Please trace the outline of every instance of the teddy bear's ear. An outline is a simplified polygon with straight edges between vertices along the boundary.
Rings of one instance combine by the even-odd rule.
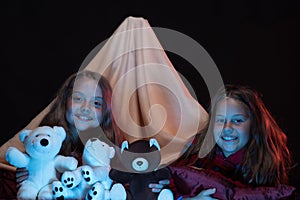
[[[21,142],[24,142],[26,137],[28,136],[31,131],[32,130],[22,130],[20,133],[19,137]]]
[[[156,139],[152,138],[151,138],[149,142],[150,147],[154,146],[152,145],[156,146],[159,151],[160,151],[160,146],[157,141]]]
[[[122,142],[121,149],[121,155],[126,148],[128,151],[128,140],[127,142],[126,140]]]
[[[60,126],[54,126],[53,128],[56,133],[58,133],[59,137],[63,140],[62,141],[66,138],[66,133],[64,128]]]

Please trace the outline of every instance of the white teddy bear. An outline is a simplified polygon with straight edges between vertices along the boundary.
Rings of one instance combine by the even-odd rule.
[[[25,167],[29,173],[27,180],[23,181],[17,195],[18,199],[52,199],[52,191],[51,184],[54,180],[58,180],[58,174],[68,170],[73,170],[77,168],[78,162],[75,158],[58,155],[62,144],[66,136],[66,133],[63,127],[55,126],[53,128],[48,126],[42,126],[32,130],[22,130],[20,133],[20,139],[24,144],[25,150],[26,152],[24,153],[14,147],[9,147],[6,151],[5,157],[10,164],[18,168],[22,168]]]
[[[109,196],[112,181],[109,176],[110,166],[110,160],[114,157],[115,153],[115,149],[97,138],[90,138],[85,144],[83,153],[82,157],[82,161],[83,165],[72,171],[68,171],[64,172],[61,178],[61,181],[54,181],[52,184],[52,188],[54,196],[54,199],[107,199],[111,199]],[[96,188],[92,187],[97,183],[97,193],[92,192],[93,197],[92,198],[89,192]],[[115,186],[113,191],[120,186]]]

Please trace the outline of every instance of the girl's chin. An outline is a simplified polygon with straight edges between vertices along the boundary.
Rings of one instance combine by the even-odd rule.
[[[93,120],[87,121],[75,120],[75,128],[76,126],[77,130],[81,131],[84,131],[90,128],[96,127],[99,126],[99,122],[98,124],[97,122]]]
[[[83,125],[79,123],[77,124],[76,125],[76,129],[79,131],[85,131],[92,126],[88,125]]]
[[[76,129],[79,131],[85,131],[91,128],[94,128],[99,127],[99,124],[76,124]]]
[[[227,152],[231,154],[236,152],[238,149],[236,145],[222,145],[222,148],[223,152]]]

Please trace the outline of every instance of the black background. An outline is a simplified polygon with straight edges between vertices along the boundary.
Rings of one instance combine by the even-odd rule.
[[[225,83],[237,83],[246,84],[260,91],[267,106],[287,135],[290,147],[296,162],[300,162],[299,149],[300,145],[297,127],[299,123],[299,77],[297,72],[299,67],[300,23],[300,8],[297,0],[274,1],[270,0],[242,0],[226,1],[208,0],[191,2],[187,1],[144,1],[108,1],[75,1],[69,0],[53,1],[8,0],[0,2],[1,28],[1,77],[0,81],[1,103],[1,145],[26,125],[42,110],[47,106],[57,90],[63,82],[71,73],[76,72],[89,52],[101,42],[109,37],[113,32],[123,21],[128,16],[142,17],[148,20],[151,26],[167,28],[178,31],[192,38],[202,45],[216,63]],[[201,82],[201,77],[196,76],[186,62],[175,55],[168,53],[172,62],[176,69],[185,76],[196,91],[200,103],[206,108],[209,100],[203,95],[206,91]],[[296,166],[291,175],[291,182],[299,191],[300,183],[300,167]]]

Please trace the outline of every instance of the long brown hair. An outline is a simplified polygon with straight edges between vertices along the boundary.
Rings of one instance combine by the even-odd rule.
[[[98,73],[86,70],[84,70],[73,74],[66,80],[58,91],[49,111],[41,121],[40,125],[57,126],[62,126],[66,130],[67,136],[64,142],[61,150],[61,154],[66,155],[70,155],[74,151],[81,153],[83,149],[83,145],[77,133],[72,132],[66,118],[67,104],[68,99],[72,94],[75,81],[77,78],[86,77],[98,81],[98,86],[101,88],[104,102],[103,105],[103,117],[100,126],[108,139],[113,143],[118,145],[123,139],[123,137],[117,134],[119,133],[114,131],[113,126],[113,118],[111,110],[111,100],[112,90],[110,85],[106,78]]]
[[[292,162],[291,155],[287,145],[287,138],[285,134],[279,126],[263,102],[260,94],[252,88],[245,86],[227,84],[225,87],[220,89],[215,97],[212,101],[210,108],[210,122],[207,126],[206,133],[199,133],[194,140],[194,145],[191,146],[183,156],[183,159],[187,159],[191,155],[199,152],[202,145],[205,146],[203,142],[206,136],[210,137],[210,140],[213,140],[212,134],[212,130],[214,122],[215,113],[215,109],[218,102],[226,97],[232,98],[241,102],[249,108],[251,120],[250,138],[245,148],[246,148],[243,159],[242,174],[242,179],[249,184],[254,185],[261,185],[272,186],[280,183],[283,184],[288,184],[288,175]],[[214,159],[217,150],[217,146],[216,144],[207,156],[209,161],[210,160]]]

